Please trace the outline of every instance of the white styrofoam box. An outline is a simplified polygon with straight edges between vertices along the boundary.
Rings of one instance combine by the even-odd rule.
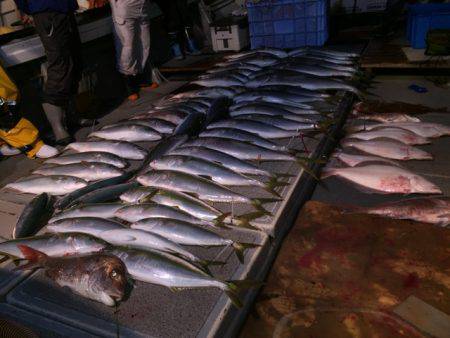
[[[330,8],[337,6],[342,6],[346,13],[351,13],[356,12],[354,13],[371,12],[384,11],[387,6],[388,0],[356,0],[356,6],[355,4],[355,0],[331,0],[330,4]]]
[[[239,51],[245,47],[249,45],[249,39],[248,24],[244,23],[241,19],[229,19],[227,20],[221,20],[216,22],[212,24],[210,28],[213,50],[217,52],[220,51]]]

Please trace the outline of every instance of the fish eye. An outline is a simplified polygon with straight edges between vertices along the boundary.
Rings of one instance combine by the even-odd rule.
[[[110,274],[110,277],[114,279],[116,279],[120,276],[119,275],[116,270],[112,270]]]

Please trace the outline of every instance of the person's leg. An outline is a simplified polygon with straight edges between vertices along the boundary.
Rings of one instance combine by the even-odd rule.
[[[114,18],[114,32],[116,51],[116,57],[117,69],[124,77],[128,98],[131,100],[137,100],[139,89],[136,78],[139,69],[138,62],[134,48],[136,39],[135,35],[136,29],[134,19],[124,19]]]
[[[33,15],[36,29],[40,37],[46,53],[47,59],[47,79],[44,90],[43,103],[43,109],[51,125],[57,143],[63,145],[69,143],[72,139],[67,131],[64,123],[66,110],[73,91],[73,77],[75,66],[71,53],[70,47],[71,39],[70,20],[68,15],[60,13],[45,12]]]

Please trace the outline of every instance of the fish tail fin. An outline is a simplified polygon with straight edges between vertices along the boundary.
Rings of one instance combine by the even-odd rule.
[[[277,177],[273,177],[275,178],[271,178],[265,185],[265,190],[279,198],[281,197],[279,193],[276,190],[275,192],[275,188],[289,185],[289,183],[285,182],[279,181]]]
[[[46,254],[40,251],[34,249],[28,246],[19,244],[18,247],[24,256],[25,259],[29,262],[25,264],[14,269],[17,270],[26,270],[36,268],[42,266],[43,261],[48,257]]]
[[[273,215],[270,211],[266,210],[263,206],[263,204],[268,203],[280,201],[283,199],[281,198],[261,198],[259,199],[254,199],[252,203],[256,210],[262,213],[262,215],[267,215],[271,216]]]
[[[250,289],[254,288],[258,288],[264,284],[264,283],[252,280],[230,280],[225,282],[225,292],[230,299],[230,301],[238,308],[242,308],[243,304],[238,296],[241,291]]]
[[[244,262],[244,256],[245,250],[247,250],[253,248],[255,248],[261,246],[257,244],[247,243],[234,242],[232,246],[235,251],[236,255],[241,263],[243,264]]]
[[[263,216],[267,214],[266,213],[262,211],[254,211],[256,212],[249,213],[234,217],[232,220],[233,225],[240,227],[247,228],[253,230],[257,230],[259,229],[253,226],[249,223],[253,220]]]
[[[308,159],[301,157],[296,157],[296,160],[299,166],[308,174],[318,181],[319,181],[319,178],[317,176],[309,166],[306,162],[311,162],[310,159]]]
[[[196,266],[208,274],[212,276],[212,272],[210,270],[210,266],[222,266],[226,264],[226,262],[220,261],[205,260],[201,260],[197,262]]]
[[[219,216],[213,221],[214,225],[215,226],[219,228],[227,229],[231,228],[226,224],[225,220],[232,214],[230,213],[224,213]]]

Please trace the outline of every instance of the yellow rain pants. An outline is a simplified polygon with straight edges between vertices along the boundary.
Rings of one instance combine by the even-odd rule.
[[[33,158],[39,150],[44,144],[40,139],[38,130],[31,122],[24,118],[21,118],[15,127],[7,131],[0,129],[0,144],[5,143],[26,153],[28,157]],[[0,98],[6,101],[17,101],[19,97],[18,89],[0,64]]]

